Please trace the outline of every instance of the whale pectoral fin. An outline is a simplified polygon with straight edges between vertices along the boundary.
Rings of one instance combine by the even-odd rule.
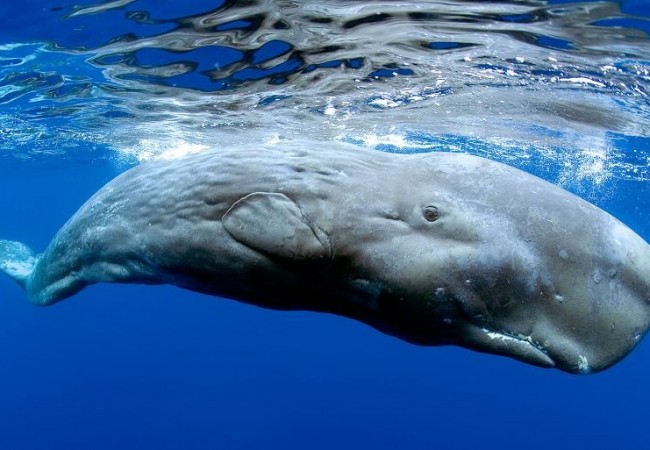
[[[329,242],[323,232],[310,225],[296,203],[283,194],[259,192],[247,195],[233,204],[223,217],[222,224],[229,234],[236,240],[252,249],[274,257],[301,261],[310,260],[323,260],[330,257],[331,253]]]

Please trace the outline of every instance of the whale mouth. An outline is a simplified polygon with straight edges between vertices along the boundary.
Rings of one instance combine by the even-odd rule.
[[[546,349],[529,336],[511,333],[494,331],[480,326],[472,326],[469,335],[470,346],[481,351],[508,356],[537,366],[550,368],[556,366],[555,362],[547,353]]]

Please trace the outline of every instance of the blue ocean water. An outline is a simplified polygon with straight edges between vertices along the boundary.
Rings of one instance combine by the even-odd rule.
[[[645,0],[611,2],[537,1],[377,1],[209,1],[165,2],[121,0],[82,4],[8,0],[0,6],[0,236],[44,250],[53,235],[89,196],[119,173],[145,160],[178,156],[220,146],[295,140],[307,135],[395,152],[464,151],[506,162],[552,181],[602,207],[650,241],[650,177],[649,124],[650,6]],[[0,449],[133,449],[528,448],[646,448],[650,435],[645,419],[650,352],[647,341],[615,367],[591,376],[573,376],[459,348],[413,346],[346,318],[306,312],[277,312],[163,286],[96,285],[55,306],[40,309],[28,303],[22,290],[5,276],[0,279]]]

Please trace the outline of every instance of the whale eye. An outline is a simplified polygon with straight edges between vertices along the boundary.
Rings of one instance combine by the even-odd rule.
[[[437,207],[430,205],[423,207],[423,215],[425,219],[429,222],[435,222],[439,217],[439,212]]]

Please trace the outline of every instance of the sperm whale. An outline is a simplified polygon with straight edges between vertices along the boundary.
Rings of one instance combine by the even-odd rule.
[[[541,179],[501,163],[461,153],[393,154],[373,151],[338,143],[302,142],[214,150],[171,161],[150,161],[121,174],[96,193],[66,222],[42,254],[36,254],[21,242],[0,240],[0,269],[24,287],[32,303],[49,306],[97,282],[167,284],[274,309],[319,311],[351,317],[391,335],[419,345],[454,345],[512,357],[534,365],[578,373],[596,372],[613,365],[631,351],[648,329],[650,318],[650,245],[612,216],[572,194]]]

